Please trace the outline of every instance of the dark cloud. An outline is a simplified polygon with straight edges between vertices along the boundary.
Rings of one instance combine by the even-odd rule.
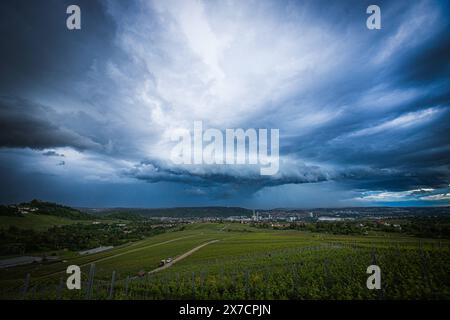
[[[446,86],[448,94],[449,81],[448,76],[450,72],[450,62],[448,58],[450,55],[450,21],[445,21],[441,29],[436,31],[434,35],[428,42],[426,46],[423,46],[414,51],[408,52],[408,59],[402,59],[398,61],[398,64],[393,71],[398,74],[406,84],[431,83],[438,83],[442,81]],[[450,3],[441,2],[446,7],[445,10],[450,11]],[[447,102],[449,101],[447,95]]]
[[[104,1],[90,0],[46,0],[35,3],[24,0],[15,1],[0,1],[0,41],[2,49],[0,63],[0,70],[9,76],[0,76],[0,94],[23,93],[26,89],[44,85],[51,87],[59,86],[61,81],[80,81],[85,78],[84,74],[89,71],[94,60],[102,60],[112,48],[110,44],[114,34],[115,25],[104,10]],[[82,9],[82,29],[75,32],[69,31],[66,27],[66,9],[69,5],[77,3]]]
[[[50,151],[43,152],[42,155],[47,156],[53,156],[60,157],[64,157],[64,154],[62,154],[58,153],[53,150],[48,150]]]
[[[60,147],[71,147],[81,150],[98,148],[99,146],[91,140],[59,125],[51,119],[56,117],[55,111],[49,108],[24,99],[7,97],[0,97],[0,147],[42,149]]]
[[[227,198],[233,195],[245,193],[249,195],[265,187],[277,186],[287,184],[298,184],[320,182],[330,180],[332,173],[324,170],[316,166],[310,166],[297,164],[295,170],[291,172],[281,172],[272,176],[261,176],[259,170],[259,166],[243,166],[235,165],[227,166],[226,170],[221,166],[175,166],[168,163],[157,160],[145,160],[135,165],[133,169],[122,172],[126,176],[151,183],[166,181],[181,183],[194,187],[196,191],[200,190],[206,195],[217,198]]]

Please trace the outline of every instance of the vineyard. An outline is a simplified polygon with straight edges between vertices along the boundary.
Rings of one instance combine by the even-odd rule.
[[[259,230],[236,224],[198,224],[189,226],[186,230],[155,236],[150,243],[140,243],[111,252],[74,259],[63,264],[10,271],[2,275],[2,298],[33,299],[256,299],[450,299],[450,245],[448,241],[393,236],[361,237],[317,234],[295,231],[279,231]],[[178,256],[196,246],[212,240],[219,240],[203,247],[184,259],[159,272],[149,273],[161,258]],[[65,267],[70,264],[82,265],[82,290],[67,290],[65,284]],[[381,269],[382,290],[367,290],[367,266],[377,264]],[[145,270],[145,275],[136,275],[140,270]]]

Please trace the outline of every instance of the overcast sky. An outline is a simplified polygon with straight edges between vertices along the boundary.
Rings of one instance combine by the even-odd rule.
[[[9,0],[0,2],[0,149],[1,203],[12,203],[36,198],[79,206],[135,206],[142,207],[235,205],[253,208],[391,205],[450,205],[450,5],[448,1],[264,1],[113,1]],[[171,133],[180,128],[192,129],[193,123],[200,119],[207,128],[278,128],[280,132],[280,169],[275,176],[261,176],[253,166],[244,165],[176,165],[170,161]],[[81,9],[81,30],[71,31],[66,28],[66,7],[77,3]],[[382,30],[368,30],[366,9],[372,3],[381,7]]]

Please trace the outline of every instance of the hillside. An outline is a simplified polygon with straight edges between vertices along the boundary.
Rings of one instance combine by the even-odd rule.
[[[74,220],[60,217],[41,214],[42,215],[34,214],[28,214],[24,216],[0,216],[0,229],[8,229],[13,226],[19,229],[23,229],[39,231],[45,231],[54,226],[60,226],[78,223],[83,221],[79,220]]]
[[[30,202],[6,206],[0,204],[0,229],[7,229],[12,226],[22,229],[32,229],[38,231],[43,231],[48,229],[53,226],[61,226],[86,221],[90,221],[99,218],[89,214],[70,207],[64,206],[57,204],[37,200],[33,200]]]
[[[92,215],[70,207],[48,202],[37,200],[33,200],[30,202],[17,204],[19,205],[0,206],[0,216],[23,217],[30,214],[39,215],[43,215],[52,216],[74,220],[92,220],[97,218]]]

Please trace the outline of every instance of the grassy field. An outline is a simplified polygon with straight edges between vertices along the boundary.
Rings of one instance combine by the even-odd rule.
[[[105,299],[109,296],[112,272],[116,270],[113,297],[117,299],[320,299],[423,299],[450,298],[450,242],[401,236],[341,236],[294,231],[262,230],[239,224],[190,224],[182,231],[164,233],[135,243],[118,247],[110,251],[83,257],[76,256],[63,262],[46,265],[24,266],[0,271],[0,285],[3,290],[2,296],[12,298],[86,298],[86,283],[80,291],[58,290],[58,283],[66,277],[65,272],[66,266],[74,264],[81,266],[84,281],[86,281],[91,263],[95,263],[95,277],[91,299]],[[170,257],[174,258],[212,240],[220,240],[209,244],[162,271],[142,277],[135,277],[139,271],[149,272],[157,268],[159,260]],[[366,286],[366,268],[373,263],[379,265],[382,271],[382,290],[368,290]],[[26,273],[31,275],[30,291],[24,296],[20,295]]]

